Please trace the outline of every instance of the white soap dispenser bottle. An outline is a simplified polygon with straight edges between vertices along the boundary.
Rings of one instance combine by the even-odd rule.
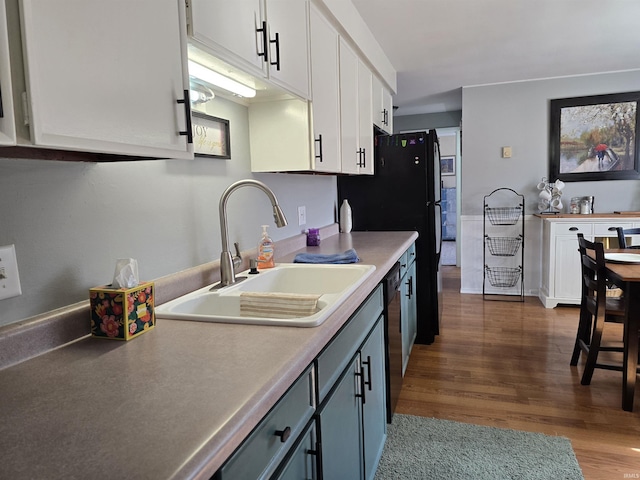
[[[343,233],[347,233],[351,232],[352,228],[352,211],[347,199],[344,199],[342,204],[340,208],[340,231]]]

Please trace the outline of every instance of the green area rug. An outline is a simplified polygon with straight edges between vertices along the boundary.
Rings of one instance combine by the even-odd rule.
[[[428,480],[470,479],[477,480],[584,480],[569,439],[563,437],[461,423],[452,421],[395,414],[392,425],[388,425],[388,435],[375,480],[406,480],[411,479]]]

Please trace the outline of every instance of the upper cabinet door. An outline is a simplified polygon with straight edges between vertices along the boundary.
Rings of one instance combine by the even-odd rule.
[[[201,46],[212,48],[221,59],[247,71],[262,76],[266,76],[268,55],[269,46],[263,0],[190,0],[191,17],[190,38],[201,43]]]
[[[26,77],[32,141],[37,145],[63,149],[169,158],[192,158],[192,147],[180,131],[187,131],[187,117],[184,104],[178,104],[188,86],[186,63],[186,21],[183,0],[55,0],[21,0],[21,9]]]
[[[273,82],[306,99],[310,98],[309,89],[309,41],[308,0],[267,0],[267,16],[269,28],[269,77]]]
[[[0,145],[16,145],[16,137],[11,82],[11,71],[9,57],[8,37],[5,0],[0,0]]]
[[[340,40],[340,114],[341,136],[341,172],[357,174],[362,163],[362,153],[359,147],[358,104],[358,58],[341,37]]]
[[[393,110],[391,93],[385,88],[380,80],[374,75],[373,78],[373,120],[375,125],[388,134],[393,134]]]
[[[337,32],[312,3],[310,13],[311,65],[312,97],[312,110],[313,128],[315,143],[315,155],[314,170],[322,172],[340,172],[341,165],[340,156],[340,123],[338,37]]]
[[[361,152],[361,159],[359,169],[359,174],[374,174],[374,151],[373,128],[372,91],[372,74],[368,67],[360,60],[358,60],[358,102],[359,124],[359,148]]]

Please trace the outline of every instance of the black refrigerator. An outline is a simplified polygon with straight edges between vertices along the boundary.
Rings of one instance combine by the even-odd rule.
[[[439,269],[442,235],[441,182],[439,144],[435,130],[424,132],[375,136],[375,174],[371,176],[338,176],[338,206],[346,198],[352,207],[353,231],[417,231],[419,235],[416,241],[416,260],[417,264],[416,285],[418,321],[416,343],[431,344],[439,333],[442,289]]]

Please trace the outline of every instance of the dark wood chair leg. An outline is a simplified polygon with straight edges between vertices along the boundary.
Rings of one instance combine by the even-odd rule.
[[[591,381],[594,372],[601,343],[604,325],[604,315],[596,315],[595,318],[593,333],[590,343],[589,350],[585,367],[581,381],[581,385],[589,385]]]
[[[570,363],[571,366],[576,366],[578,362],[580,354],[583,349],[583,345],[588,345],[590,341],[591,330],[592,316],[586,309],[582,308],[580,314],[579,324],[573,352]]]

